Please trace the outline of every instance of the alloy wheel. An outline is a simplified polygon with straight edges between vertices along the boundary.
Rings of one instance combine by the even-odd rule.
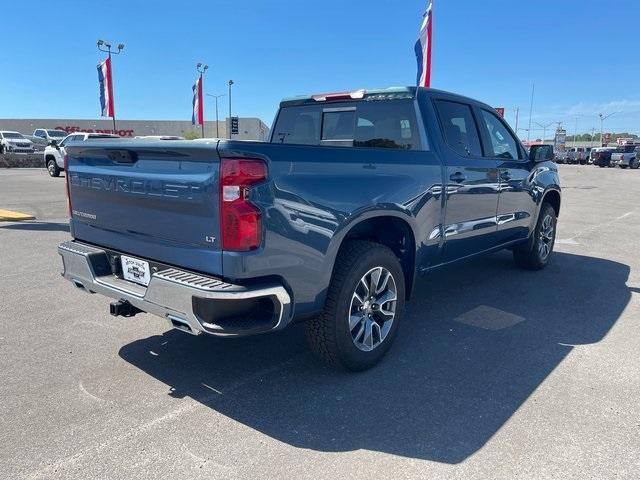
[[[551,215],[546,215],[543,220],[540,227],[539,235],[538,252],[541,260],[545,261],[549,255],[553,246],[554,233],[554,229],[553,220]]]
[[[348,320],[353,344],[362,351],[371,351],[380,345],[390,332],[396,313],[397,289],[395,280],[390,271],[383,267],[374,267],[361,277],[353,293],[350,305]]]

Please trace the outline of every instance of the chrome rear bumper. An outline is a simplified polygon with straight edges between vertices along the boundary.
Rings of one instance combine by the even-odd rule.
[[[78,287],[90,293],[98,293],[114,299],[128,302],[138,309],[166,319],[171,326],[193,334],[207,333],[218,336],[242,336],[282,329],[291,321],[292,309],[290,296],[282,285],[268,284],[249,287],[231,284],[219,279],[169,267],[153,273],[147,287],[123,279],[114,274],[112,265],[105,250],[75,241],[69,241],[59,245],[58,250],[63,262],[62,276]]]

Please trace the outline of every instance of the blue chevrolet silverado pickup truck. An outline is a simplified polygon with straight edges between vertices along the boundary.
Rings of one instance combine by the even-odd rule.
[[[282,101],[268,142],[220,140],[200,141],[91,140],[69,145],[65,161],[72,240],[59,245],[64,277],[82,290],[112,297],[111,314],[129,316],[145,311],[163,318],[172,326],[192,334],[238,336],[277,331],[296,321],[305,321],[311,349],[334,365],[358,371],[375,365],[391,346],[418,277],[450,263],[509,247],[519,267],[541,270],[551,259],[561,199],[558,174],[551,146],[537,145],[527,152],[502,118],[489,105],[451,93],[423,88],[392,88],[295,97]]]

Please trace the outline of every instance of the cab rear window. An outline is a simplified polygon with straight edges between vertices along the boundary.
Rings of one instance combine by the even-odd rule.
[[[325,104],[282,107],[273,130],[271,143],[279,143],[309,145],[325,145],[370,148],[383,148],[413,150],[419,150],[421,146],[414,105],[411,100],[399,100],[395,101],[370,101],[348,102],[337,104]]]

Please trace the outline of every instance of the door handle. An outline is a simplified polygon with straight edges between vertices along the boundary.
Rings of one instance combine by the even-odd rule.
[[[462,172],[458,171],[450,175],[450,180],[457,183],[461,183],[466,180],[466,177]]]

